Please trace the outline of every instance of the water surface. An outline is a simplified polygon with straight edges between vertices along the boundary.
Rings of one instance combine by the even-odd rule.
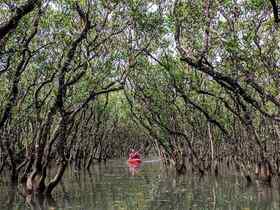
[[[176,176],[172,170],[167,171],[162,168],[159,161],[151,161],[143,162],[139,168],[129,168],[125,160],[119,161],[112,161],[105,165],[93,167],[90,174],[86,172],[79,174],[69,171],[65,175],[63,181],[57,188],[53,195],[53,200],[41,199],[35,198],[25,199],[21,196],[19,191],[15,188],[8,187],[5,183],[1,182],[0,199],[0,210],[31,209],[46,209],[97,210],[173,210],[193,209],[198,210],[272,210],[280,209],[279,196],[279,187],[275,186],[271,188],[254,184],[250,187],[246,186],[245,180],[238,176],[232,176],[215,178],[209,176],[202,179],[198,177],[189,175],[183,176]]]

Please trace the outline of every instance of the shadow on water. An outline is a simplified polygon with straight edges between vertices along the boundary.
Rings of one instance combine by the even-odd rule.
[[[0,209],[4,209],[5,208],[9,209],[13,209],[13,207],[15,203],[15,199],[17,191],[17,186],[13,185],[9,185],[11,186],[7,187],[7,191],[3,193],[1,193],[3,197],[3,202],[0,203]]]
[[[50,196],[44,196],[38,195],[32,194],[34,195],[29,195],[25,194],[19,186],[13,185],[8,185],[4,187],[6,188],[2,188],[1,195],[0,209],[3,210],[21,209],[42,210],[52,210],[57,209],[57,204],[55,200]]]
[[[38,195],[32,194],[34,195],[29,195],[25,197],[26,203],[29,207],[32,210],[56,210],[58,207],[56,201],[52,198],[54,197],[48,196]]]
[[[57,209],[90,210],[100,209],[105,210],[126,210],[130,209],[161,210],[201,209],[206,210],[221,210],[225,209],[238,210],[273,210],[280,209],[279,200],[280,185],[276,183],[271,187],[257,182],[247,187],[245,180],[239,176],[223,177],[216,178],[207,176],[202,178],[192,175],[178,176],[172,169],[164,170],[159,161],[152,161],[144,162],[138,167],[136,172],[132,175],[129,167],[125,161],[117,161],[113,162],[108,162],[106,166],[102,165],[96,165],[88,171],[78,174],[71,171],[67,171],[63,180],[57,188],[52,197],[45,197],[36,195],[28,196],[23,196],[16,186],[1,186],[0,191],[0,210],[28,209],[37,210]]]

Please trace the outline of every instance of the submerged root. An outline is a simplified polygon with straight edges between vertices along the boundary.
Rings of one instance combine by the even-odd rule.
[[[266,160],[259,161],[256,165],[255,173],[256,177],[257,180],[262,182],[265,183],[270,184],[272,179],[272,169],[271,165],[269,161],[265,159]]]

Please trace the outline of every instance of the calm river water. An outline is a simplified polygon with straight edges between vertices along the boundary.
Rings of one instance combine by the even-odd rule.
[[[60,184],[53,195],[53,200],[43,200],[37,199],[25,200],[16,189],[6,186],[5,182],[1,181],[0,196],[0,210],[7,210],[38,209],[47,209],[58,210],[62,209],[81,210],[186,210],[258,210],[272,210],[280,209],[279,191],[279,187],[259,187],[255,184],[249,187],[247,187],[243,179],[237,176],[213,178],[215,177],[206,177],[202,179],[192,176],[176,177],[172,171],[163,170],[159,161],[151,161],[143,162],[139,169],[129,169],[125,160],[109,162],[106,166],[97,166],[93,168],[91,174],[85,173],[79,175],[69,171],[65,176],[63,183]]]

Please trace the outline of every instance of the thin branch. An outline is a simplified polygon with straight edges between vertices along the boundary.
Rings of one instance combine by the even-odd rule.
[[[16,8],[16,13],[6,22],[1,25],[0,26],[0,43],[2,40],[6,35],[17,27],[22,17],[33,11],[36,6],[36,4],[40,2],[40,0],[28,0],[27,2],[20,7]]]
[[[274,18],[276,23],[280,23],[279,15],[278,6],[276,0],[270,0],[273,10]]]

